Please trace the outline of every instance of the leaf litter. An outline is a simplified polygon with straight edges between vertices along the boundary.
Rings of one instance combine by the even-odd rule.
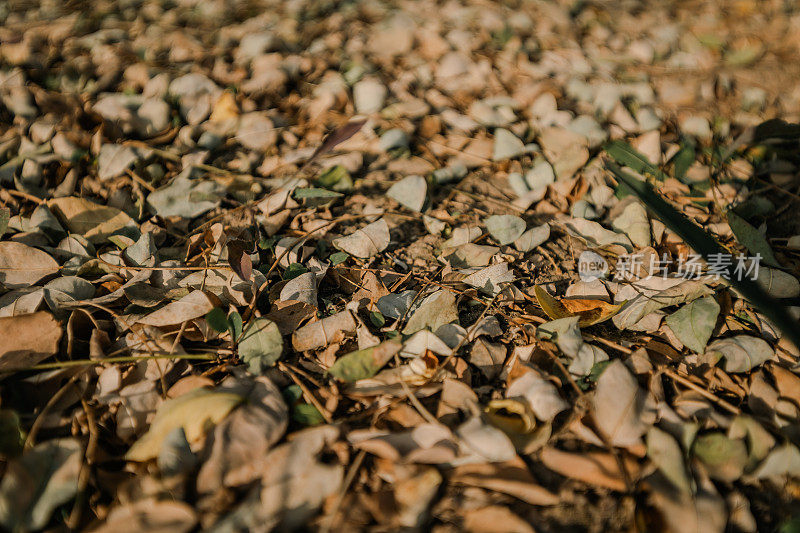
[[[10,531],[78,530],[99,531],[435,530],[440,531],[794,531],[798,526],[800,383],[798,336],[800,233],[796,215],[800,93],[786,89],[796,80],[797,8],[778,1],[647,5],[595,2],[462,3],[443,9],[425,0],[400,5],[250,2],[146,2],[10,6],[0,10],[0,526]],[[685,276],[689,258],[702,267],[703,276]]]

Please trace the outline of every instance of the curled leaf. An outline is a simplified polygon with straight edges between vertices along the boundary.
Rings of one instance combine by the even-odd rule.
[[[354,332],[358,324],[349,309],[341,312],[311,323],[304,326],[294,332],[292,338],[292,343],[295,350],[300,351],[310,350],[329,345],[330,343],[337,342],[343,338],[345,334]]]
[[[559,301],[548,293],[540,286],[534,286],[534,293],[541,308],[553,320],[575,316],[579,316],[578,327],[590,326],[608,320],[618,313],[625,303],[613,304],[597,299],[563,299]]]

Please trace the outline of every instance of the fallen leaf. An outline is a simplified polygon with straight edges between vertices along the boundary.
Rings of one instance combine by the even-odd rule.
[[[663,475],[678,489],[686,493],[691,493],[691,482],[687,470],[683,452],[675,438],[668,433],[656,427],[651,427],[648,431],[646,441],[648,458],[655,464]]]
[[[339,342],[346,334],[355,332],[357,323],[349,309],[341,312],[311,323],[304,326],[293,333],[292,338],[292,344],[295,350],[300,352],[314,349],[328,345],[335,342]]]
[[[179,300],[169,303],[165,306],[139,319],[137,323],[160,327],[177,325],[204,316],[215,307],[214,305],[206,294],[202,291],[198,290],[194,290]]]
[[[769,360],[773,357],[774,351],[767,342],[760,338],[744,335],[737,336],[716,340],[707,346],[705,353],[713,357],[724,359],[723,367],[726,372],[747,372]]]
[[[537,285],[534,289],[534,293],[541,308],[553,320],[576,316],[579,317],[578,326],[585,327],[600,323],[611,318],[621,310],[625,303],[612,304],[600,299],[578,299],[566,298],[558,300],[545,291],[542,287]]]
[[[50,199],[47,204],[70,232],[78,234],[82,236],[92,243],[103,243],[112,235],[123,235],[138,239],[140,233],[137,225],[126,213],[113,207],[100,205],[83,198],[71,197]]]
[[[336,129],[326,136],[323,141],[308,160],[306,164],[308,164],[315,160],[320,156],[332,150],[338,145],[347,140],[360,131],[367,121],[366,119],[362,119],[350,122]]]
[[[226,417],[231,410],[244,401],[243,397],[236,394],[202,388],[193,390],[176,398],[167,400],[161,404],[147,433],[132,445],[125,456],[126,460],[141,462],[147,461],[157,456],[165,439],[173,429],[183,427],[188,442],[192,444],[196,443],[204,437],[209,427],[216,424]]]
[[[619,245],[629,252],[633,252],[633,247],[629,238],[625,235],[608,230],[602,227],[599,223],[581,218],[573,218],[565,222],[565,227],[568,233],[578,238],[587,244],[590,248],[597,248],[610,245]]]
[[[469,533],[535,533],[533,527],[506,507],[496,506],[490,506],[477,509],[469,509],[464,513],[463,530]]]
[[[456,306],[456,298],[455,294],[447,290],[439,290],[424,298],[410,316],[406,325],[402,332],[406,336],[422,329],[429,329],[434,332],[442,325],[458,321],[458,314]]]
[[[522,252],[527,252],[539,246],[545,242],[550,238],[550,226],[546,223],[527,230],[518,238],[514,240],[513,244],[516,249]]]
[[[19,458],[8,463],[0,486],[0,524],[9,531],[27,531],[40,530],[47,525],[54,510],[72,499],[78,492],[78,478],[82,463],[82,447],[78,441],[73,439],[56,439],[42,443],[27,451]]]
[[[59,264],[47,253],[22,243],[11,241],[2,241],[0,245],[0,284],[10,289],[23,288],[34,284],[40,280],[59,271]]]
[[[533,476],[524,461],[519,458],[515,458],[505,463],[463,465],[454,469],[450,478],[451,483],[476,487],[512,496],[531,505],[544,506],[557,505],[560,501],[558,496],[541,486]]]
[[[230,377],[221,383],[220,389],[248,399],[246,403],[236,408],[216,426],[205,442],[206,457],[197,476],[197,489],[200,494],[210,494],[223,488],[245,486],[258,478],[261,474],[258,463],[275,443],[279,441],[283,436],[288,424],[288,409],[279,389],[267,377],[258,377],[254,379],[238,379]]]
[[[552,447],[545,447],[541,453],[541,461],[548,468],[566,477],[596,486],[622,492],[626,490],[626,485],[618,463],[615,457],[609,453],[602,452],[571,453],[562,451]],[[626,458],[624,460],[628,473],[635,477],[639,466],[633,461]]]
[[[92,529],[93,533],[137,533],[145,530],[151,533],[187,533],[192,530],[197,522],[197,517],[193,508],[182,502],[141,500],[129,504],[113,507],[109,512],[103,525],[96,529]]]
[[[310,306],[317,307],[317,286],[316,275],[312,272],[307,272],[298,276],[287,282],[285,286],[281,289],[279,300],[284,301],[300,301]]]
[[[695,458],[702,462],[711,478],[726,482],[732,482],[740,478],[748,461],[748,455],[745,443],[739,439],[732,439],[719,432],[714,432],[698,436],[693,443],[692,452]]]
[[[512,282],[515,278],[513,272],[509,270],[509,264],[505,262],[488,266],[477,271],[465,277],[462,281],[467,284],[476,288],[490,295],[495,295],[502,291],[506,284]]]
[[[116,177],[121,175],[138,160],[140,156],[137,150],[129,146],[117,144],[104,144],[101,148],[97,159],[98,165],[98,178],[103,181]]]
[[[520,238],[525,231],[526,227],[525,221],[519,217],[512,215],[494,215],[486,219],[485,223],[489,234],[498,241],[500,245],[505,245],[510,244]]]
[[[387,192],[387,196],[391,198],[412,211],[420,212],[424,204],[427,194],[427,184],[425,180],[422,176],[408,176],[392,185]]]
[[[485,422],[479,417],[472,417],[457,428],[456,432],[460,439],[459,443],[462,453],[469,456],[476,456],[477,462],[504,462],[509,461],[517,457],[515,447],[507,435],[500,430]]]
[[[216,182],[208,180],[204,181],[192,180],[188,175],[182,173],[174,178],[168,185],[150,193],[147,197],[147,204],[154,213],[163,218],[172,217],[195,218],[220,205],[221,189]]]
[[[638,248],[643,248],[651,245],[651,226],[645,209],[641,204],[634,202],[625,207],[621,215],[614,219],[612,226],[616,230],[626,234],[634,245]]]
[[[57,353],[62,333],[62,327],[49,312],[42,311],[34,313],[0,318],[0,373],[32,366]]]
[[[252,261],[249,254],[246,250],[246,243],[238,240],[234,240],[227,243],[228,261],[232,269],[237,276],[245,282],[249,282],[252,277]]]
[[[540,421],[550,422],[561,412],[568,409],[569,405],[559,394],[557,388],[538,371],[530,366],[524,374],[511,382],[508,386],[506,393],[506,398],[521,398],[528,402],[533,412]]]
[[[338,358],[328,371],[333,376],[344,381],[353,382],[372,377],[402,349],[402,344],[394,340],[389,340],[375,346],[349,353]]]
[[[389,229],[385,219],[382,218],[377,221],[369,224],[363,228],[357,230],[353,233],[347,236],[338,238],[333,241],[334,246],[356,257],[363,258],[369,258],[386,249],[390,242],[390,238]]]
[[[242,336],[238,343],[238,353],[241,360],[247,364],[250,372],[260,375],[264,373],[268,367],[274,366],[283,353],[283,339],[277,324],[265,317],[253,318],[244,329]]]
[[[665,322],[683,344],[692,350],[699,353],[703,352],[716,324],[721,307],[711,295],[706,297],[697,299],[683,306],[677,311],[666,317]]]
[[[640,388],[635,378],[621,361],[615,360],[607,366],[598,379],[593,401],[593,408],[594,418],[598,428],[613,446],[629,446],[641,443],[640,437],[648,430],[648,419],[652,420],[653,416],[652,402],[645,391]]]

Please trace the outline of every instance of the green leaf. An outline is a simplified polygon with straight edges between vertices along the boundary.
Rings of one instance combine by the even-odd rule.
[[[229,325],[228,320],[223,309],[216,307],[206,314],[205,318],[208,325],[218,333],[223,333],[229,329]]]
[[[694,146],[688,143],[682,143],[681,148],[672,160],[674,167],[674,173],[676,178],[683,181],[688,170],[694,162],[696,157],[696,154]]]
[[[328,371],[331,375],[343,381],[352,382],[372,377],[402,348],[402,344],[394,340],[389,340],[375,346],[349,353],[337,359]]]
[[[8,228],[8,224],[10,219],[10,209],[6,208],[0,208],[0,237],[2,237]]]
[[[268,367],[274,366],[283,353],[283,339],[277,325],[267,318],[260,317],[254,319],[248,324],[238,345],[239,356],[243,362],[247,363],[250,371],[261,376]]]
[[[688,303],[665,319],[666,323],[682,343],[695,352],[703,353],[714,328],[720,311],[720,307],[713,296],[707,296]]]
[[[322,188],[296,188],[293,194],[295,199],[329,199],[341,197],[344,194]]]
[[[332,266],[335,266],[342,263],[348,259],[349,255],[347,252],[340,251],[334,253],[330,255],[329,259]]]
[[[295,384],[293,384],[283,389],[282,394],[287,404],[293,405],[299,401],[302,397],[303,393],[301,387]]]
[[[729,210],[727,213],[727,219],[731,229],[739,242],[749,250],[752,254],[760,254],[766,264],[779,267],[780,266],[771,248],[763,235],[753,226],[733,211]]]
[[[604,147],[606,152],[610,156],[619,164],[628,167],[641,174],[650,175],[661,181],[668,177],[656,166],[649,162],[647,158],[636,150],[626,142],[617,140],[609,143]]]
[[[728,253],[708,233],[690,221],[682,214],[669,204],[648,184],[626,173],[617,165],[610,161],[605,164],[619,181],[629,187],[647,206],[652,214],[660,219],[666,226],[680,237],[694,250],[708,260],[710,254],[724,254]],[[744,297],[776,326],[795,346],[800,347],[800,331],[795,320],[791,318],[786,309],[780,302],[766,293],[764,289],[755,282],[745,277],[739,280],[733,271],[734,267],[732,264],[728,269],[728,280]]]
[[[306,403],[297,403],[292,409],[292,419],[304,426],[313,426],[322,424],[326,422],[326,420],[314,405]]]
[[[291,263],[285,270],[283,275],[283,279],[288,281],[308,272],[309,271],[306,267],[301,264],[297,263]]]
[[[15,411],[8,409],[0,409],[0,457],[7,458],[16,456],[22,452],[25,434],[21,426],[19,417]]]
[[[353,187],[353,182],[350,174],[344,166],[340,165],[336,165],[324,171],[315,182],[322,188],[338,192],[351,190]]]
[[[232,339],[237,340],[241,336],[243,329],[243,321],[241,315],[237,311],[233,311],[227,316],[228,326],[229,330],[231,331]]]
[[[372,311],[369,316],[370,316],[370,322],[377,327],[382,327],[385,323],[385,318],[381,313],[376,311]]]
[[[741,477],[748,458],[746,445],[742,439],[731,439],[719,432],[714,432],[696,438],[693,447],[693,455],[706,466],[709,476],[715,479],[728,482],[734,481]]]

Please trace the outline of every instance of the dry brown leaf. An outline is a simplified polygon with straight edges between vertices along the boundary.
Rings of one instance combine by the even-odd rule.
[[[648,395],[638,384],[635,378],[621,361],[616,360],[608,365],[598,379],[593,402],[593,415],[598,428],[607,438],[610,444],[617,446],[629,446],[639,444],[642,436],[647,430],[649,425],[654,419],[654,411],[652,401]]]
[[[612,304],[600,299],[571,299],[567,298],[560,300],[556,299],[539,286],[535,286],[534,291],[536,298],[543,311],[553,320],[575,316],[579,316],[578,327],[590,326],[610,319],[621,309],[625,302],[618,304]]]
[[[41,311],[35,313],[10,317],[0,317],[0,372],[27,367],[36,364],[58,352],[59,342],[62,335],[62,327],[49,312]]]
[[[463,465],[458,467],[453,471],[451,479],[452,483],[478,487],[510,495],[532,505],[548,506],[558,504],[559,497],[540,485],[532,475],[524,461],[520,457],[516,457],[510,461],[503,463],[494,463]]]
[[[52,210],[63,222],[70,232],[80,234],[91,242],[103,242],[108,237],[118,233],[125,228],[132,228],[136,231],[137,224],[125,212],[113,207],[100,205],[83,198],[73,197],[64,197],[48,200],[48,205]]]
[[[343,339],[345,334],[356,332],[357,322],[350,311],[346,310],[317,321],[306,325],[295,331],[292,337],[292,343],[295,349],[300,352],[326,346],[332,343],[338,342]]]
[[[204,316],[215,307],[209,298],[203,291],[195,290],[190,293],[179,300],[170,303],[138,320],[138,323],[148,325],[160,327],[177,325],[187,321]]]
[[[615,457],[609,453],[602,452],[572,453],[562,451],[552,447],[545,447],[541,453],[541,459],[546,467],[568,478],[617,491],[626,491],[626,485],[623,477],[619,469],[619,465]],[[638,463],[626,457],[625,462],[626,468],[631,477],[635,478],[638,471]]]
[[[34,284],[40,280],[59,271],[59,264],[47,253],[22,243],[10,241],[0,242],[0,286],[4,286],[10,289],[24,288]]]
[[[490,506],[479,509],[473,509],[469,510],[465,513],[463,525],[464,531],[471,533],[535,533],[533,527],[506,507],[496,506]]]
[[[144,531],[151,533],[186,533],[193,529],[197,521],[197,517],[193,508],[183,502],[142,500],[131,504],[113,508],[109,513],[104,524],[99,529],[94,529],[92,533],[136,533]]]

